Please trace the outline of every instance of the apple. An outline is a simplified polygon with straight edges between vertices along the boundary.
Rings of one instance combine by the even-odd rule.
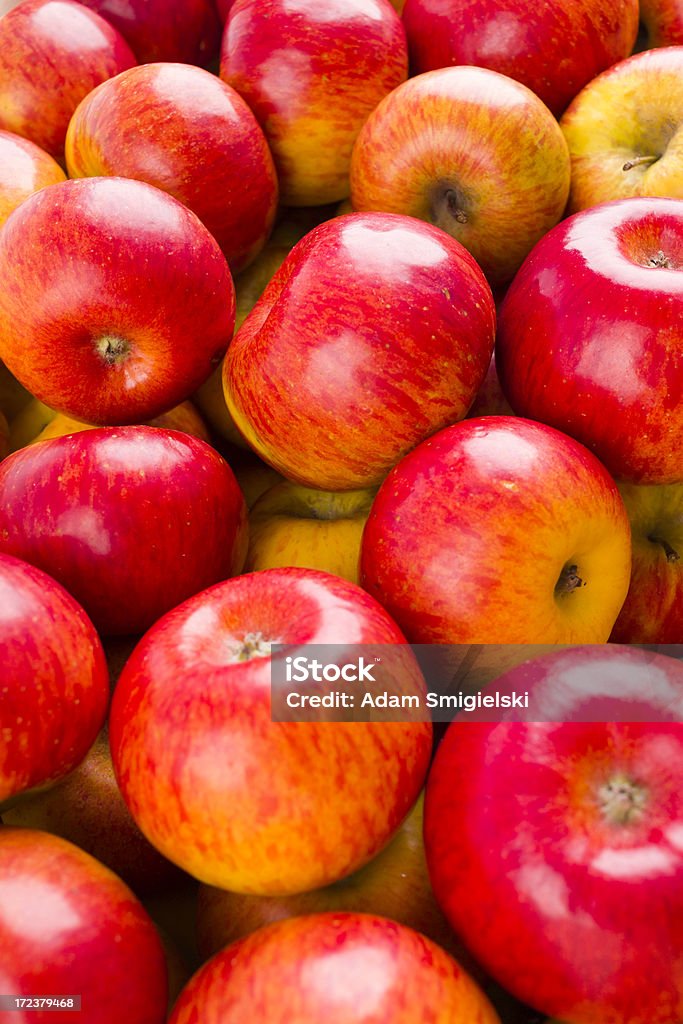
[[[95,11],[113,25],[127,41],[141,64],[165,61],[206,66],[216,59],[220,47],[220,23],[211,0],[184,0],[180,3],[169,4],[167,0],[79,0],[86,6]]]
[[[157,417],[148,421],[146,425],[156,427],[166,428],[185,432],[209,444],[211,439],[207,426],[195,407],[190,401],[185,401]],[[97,428],[93,425],[74,420],[60,413],[56,413],[50,421],[30,443]]]
[[[156,63],[135,67],[103,83],[79,104],[69,125],[66,140],[66,165],[71,178],[113,175],[145,181],[170,194],[194,211],[219,243],[233,273],[239,272],[258,255],[271,231],[277,206],[278,182],[273,161],[264,134],[246,103],[233,89],[203,69],[176,63]]]
[[[48,406],[86,422],[108,424],[139,422],[159,415],[189,396],[218,364],[231,338],[234,322],[234,288],[228,267],[219,246],[195,215],[177,200],[146,183],[120,178],[91,178],[54,184],[29,197],[7,220],[0,234],[0,358],[33,395]]]
[[[569,147],[572,168],[569,212],[574,212],[609,201],[638,196],[660,196],[683,199],[683,165],[677,151],[683,136],[683,46],[646,51],[616,65],[588,84],[574,100],[562,117],[561,126]]]
[[[249,516],[250,536],[245,572],[287,566],[297,566],[325,571],[358,584],[358,565],[362,533],[374,496],[374,490],[335,492],[319,491],[297,485],[287,481],[276,485],[264,493],[253,506]]]
[[[319,0],[237,0],[230,12],[223,35],[220,76],[244,97],[262,126],[275,159],[284,204],[295,206],[312,206],[339,201],[349,195],[349,167],[352,148],[363,123],[380,100],[408,77],[407,48],[402,22],[387,0],[335,0],[321,5]]]
[[[385,98],[368,118],[357,139],[351,162],[351,199],[355,211],[381,210],[413,216],[434,224],[459,240],[473,255],[493,285],[509,282],[535,243],[561,219],[569,193],[570,171],[568,148],[556,121],[538,97],[523,85],[493,71],[469,66],[440,69],[412,78]]]
[[[284,477],[250,452],[241,452],[238,458],[231,462],[235,477],[244,495],[247,508],[251,509],[258,499],[270,489],[276,485],[284,482]]]
[[[636,198],[603,205],[568,218],[538,244],[510,287],[500,311],[496,350],[498,371],[506,396],[516,412],[567,432],[591,449],[615,477],[637,483],[671,483],[683,480],[683,369],[680,361],[679,322],[683,308],[683,201],[658,198]]]
[[[540,4],[529,0],[407,0],[403,15],[409,46],[412,73],[417,74],[452,65],[478,65],[514,78],[529,88],[558,116],[583,86],[601,72],[630,54],[636,41],[639,21],[639,0],[573,0],[569,4],[554,0]]]
[[[46,152],[29,140],[10,132],[0,130],[0,226],[4,223],[11,212],[33,193],[46,186],[65,180],[65,174],[57,162]]]
[[[432,730],[430,721],[273,721],[271,706],[271,643],[310,645],[393,645],[388,671],[402,672],[409,685],[423,687],[422,677],[404,637],[380,605],[355,585],[325,573],[287,567],[243,575],[200,593],[159,620],[136,647],[117,684],[110,713],[110,740],[115,771],[125,799],[140,829],[160,852],[201,881],[239,892],[266,895],[286,895],[331,884],[365,864],[389,842],[419,795],[430,758]],[[348,657],[357,657],[358,647],[353,646]]]
[[[19,997],[80,997],[82,1011],[50,1009],[49,1019],[55,1023],[72,1021],[80,1016],[90,1024],[162,1024],[166,1020],[167,974],[163,949],[152,922],[133,894],[115,875],[83,851],[60,838],[39,831],[1,827],[0,832],[0,988],[3,994]],[[26,1010],[15,1013],[6,1008],[0,1019],[26,1021],[44,1020],[47,1011]]]
[[[640,0],[640,21],[646,32],[646,48],[652,48],[683,44],[683,3],[679,0]]]
[[[216,0],[216,5],[220,19],[224,24],[231,9],[234,4],[235,0]]]
[[[292,918],[261,929],[218,953],[188,983],[175,1005],[168,1024],[186,1024],[201,1020],[203,1024],[237,1024],[250,1017],[264,1024],[295,1020],[297,1024],[356,1024],[379,1021],[388,1024],[497,1024],[501,1022],[484,994],[460,965],[435,943],[407,927],[377,915],[333,912]]]
[[[86,755],[104,722],[109,699],[108,673],[100,640],[84,611],[60,584],[39,569],[4,553],[0,553],[0,664],[2,668],[2,686],[0,690],[0,804],[26,790],[55,781],[73,770]]]
[[[395,214],[374,213],[343,215],[317,227],[294,247],[235,336],[224,362],[224,385],[229,412],[253,449],[284,476],[307,487],[330,490],[356,490],[376,486],[401,456],[424,438],[465,415],[485,375],[493,347],[495,316],[491,292],[478,266],[460,244],[435,227]]]
[[[160,428],[140,426],[94,429],[48,440],[13,453],[0,464],[0,551],[18,556],[52,574],[81,602],[102,634],[140,634],[162,614],[196,592],[241,570],[246,552],[246,511],[243,498],[229,466],[213,448],[188,434]]]
[[[425,807],[426,856],[435,893],[450,922],[485,969],[507,989],[545,1014],[576,1024],[631,1024],[636,1021],[677,1024],[683,1013],[683,978],[679,956],[683,940],[683,861],[678,840],[683,829],[683,664],[672,658],[635,648],[591,645],[550,654],[512,670],[493,685],[530,694],[530,710],[522,721],[454,721],[440,746],[429,777]]]
[[[69,120],[80,101],[99,83],[137,64],[133,53],[119,32],[100,16],[73,0],[26,0],[0,18],[0,128],[27,138],[61,162],[64,155],[64,141]]]
[[[683,640],[683,506],[683,484],[649,486],[621,483],[619,487],[628,513],[632,531],[633,559],[631,581],[627,596],[611,635],[611,639],[619,643],[677,644]]]
[[[615,484],[598,460],[583,446],[550,427],[521,418],[489,416],[460,422],[421,444],[394,468],[378,491],[364,532],[361,551],[361,584],[384,604],[411,642],[423,644],[468,644],[605,643],[628,591],[631,559],[630,530],[626,511]]]

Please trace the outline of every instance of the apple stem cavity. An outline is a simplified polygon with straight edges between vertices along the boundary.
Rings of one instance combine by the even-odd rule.
[[[574,564],[564,566],[556,585],[555,590],[556,596],[564,596],[571,593],[577,589],[586,585],[586,582],[578,574],[578,566]]]
[[[623,164],[622,171],[626,172],[636,167],[640,166],[649,165],[655,162],[659,159],[659,156],[652,155],[648,156],[643,155],[643,156],[636,157],[628,161]]]
[[[246,633],[241,643],[233,650],[231,659],[229,659],[231,663],[242,663],[257,658],[265,658],[271,655],[272,644],[280,641],[275,640],[273,641],[266,640],[260,631]]]
[[[131,347],[128,341],[120,336],[107,334],[100,337],[95,341],[95,349],[104,362],[110,366],[117,365],[125,361],[131,351]]]
[[[457,192],[453,189],[449,189],[446,193],[446,203],[447,201],[449,211],[455,220],[461,224],[465,224],[469,221],[467,215],[460,205],[461,201]]]
[[[679,554],[665,539],[655,535],[650,535],[647,539],[652,543],[661,546],[665,553],[667,562],[672,563],[677,561],[681,558]]]
[[[644,786],[635,782],[624,775],[618,774],[599,787],[597,794],[598,802],[601,812],[607,821],[613,825],[626,825],[635,823],[641,818],[647,801],[648,791]]]

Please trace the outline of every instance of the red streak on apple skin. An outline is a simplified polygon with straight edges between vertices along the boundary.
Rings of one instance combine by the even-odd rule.
[[[30,139],[58,160],[63,161],[64,141],[69,120],[80,101],[99,83],[137,64],[135,56],[122,36],[103,18],[73,0],[27,0],[0,19],[0,127]]]
[[[40,831],[0,828],[0,986],[4,994],[29,995],[82,995],[82,1012],[3,1012],[2,1020],[49,1020],[55,1024],[68,1024],[77,1018],[92,1024],[164,1024],[166,1007],[167,973],[163,948],[150,918],[129,889],[112,873],[87,854],[62,839]]]
[[[133,652],[117,684],[110,717],[110,740],[114,765],[122,792],[141,830],[164,855],[207,883],[242,892],[285,894],[325,886],[363,865],[388,842],[418,797],[430,757],[432,731],[430,722],[272,722],[270,656],[235,662],[234,657],[248,633],[269,640],[301,644],[395,644],[396,665],[417,687],[424,684],[402,635],[383,609],[357,586],[327,574],[303,569],[273,569],[238,577],[196,596],[158,622]]]
[[[468,975],[440,947],[413,930],[382,917],[352,913],[327,913],[294,918],[262,929],[226,948],[201,969],[186,987],[174,1009],[169,1024],[239,1024],[251,1015],[262,1024],[283,1024],[286,1020],[302,1024],[423,1024],[500,1024],[494,1009]]]
[[[425,817],[425,839],[431,877],[439,903],[476,958],[505,988],[553,1018],[586,1024],[677,1024],[683,1014],[683,971],[681,966],[683,866],[680,838],[683,830],[683,728],[679,721],[621,723],[568,721],[545,723],[453,723],[440,747],[428,783]],[[653,716],[671,716],[674,692],[683,696],[683,669],[680,662],[640,650],[586,647],[551,655],[508,672],[500,681],[542,692],[553,684],[553,664],[566,664],[584,678],[591,669],[599,680],[600,662],[617,664],[610,681],[612,715],[623,712],[613,687],[619,673],[639,672],[643,706],[649,704]],[[605,784],[626,778],[644,793],[643,806],[626,825],[610,820],[601,808]],[[656,685],[662,672],[668,673],[668,687]]]
[[[169,4],[168,0],[81,0],[85,5],[99,14],[114,26],[125,37],[141,64],[174,61],[205,66],[217,57],[220,44],[220,23],[211,0],[184,0],[179,4]]]
[[[0,554],[0,802],[22,791],[60,778],[75,768],[86,755],[104,722],[109,700],[108,672],[102,646],[93,626],[80,606],[57,582],[39,570],[6,554]]]
[[[139,634],[167,610],[207,586],[240,571],[246,554],[246,506],[228,463],[204,442],[179,432],[149,427],[101,428],[49,440],[14,453],[0,464],[0,549],[35,564],[56,577],[82,603],[102,634]]]

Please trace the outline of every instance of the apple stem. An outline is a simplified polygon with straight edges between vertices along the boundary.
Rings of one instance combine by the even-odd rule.
[[[667,562],[673,563],[680,559],[680,555],[665,539],[651,534],[647,539],[654,544],[660,545],[663,549],[666,555]]]
[[[642,156],[636,157],[624,163],[622,170],[625,172],[630,170],[635,167],[652,164],[658,160],[660,156]]]
[[[616,776],[600,787],[597,794],[600,808],[609,823],[616,825],[625,825],[637,822],[641,815],[647,800],[648,793],[645,787],[620,774]]]
[[[564,566],[556,585],[555,591],[557,595],[566,595],[581,587],[585,586],[586,582],[577,574],[578,566],[575,564]]]
[[[279,641],[270,641],[266,640],[261,632],[246,633],[241,643],[234,651],[231,659],[231,663],[236,663],[245,662],[257,658],[270,657],[272,644]]]
[[[114,365],[123,361],[130,354],[130,344],[122,337],[115,335],[104,335],[97,339],[95,343],[95,349],[107,365]]]
[[[449,189],[446,193],[446,198],[449,210],[451,214],[458,223],[465,224],[468,222],[468,217],[464,210],[459,207],[459,197],[457,193],[454,189]]]

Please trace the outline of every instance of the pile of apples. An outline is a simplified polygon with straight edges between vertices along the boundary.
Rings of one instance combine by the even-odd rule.
[[[81,1019],[87,1024],[320,1024],[682,1024],[683,1006],[683,664],[674,656],[683,629],[683,0],[322,0],[0,0],[0,1024]],[[545,720],[455,721],[440,732],[428,720],[274,722],[271,707],[272,644],[393,644],[416,687],[426,683],[407,643],[453,645],[463,681],[531,693]]]

